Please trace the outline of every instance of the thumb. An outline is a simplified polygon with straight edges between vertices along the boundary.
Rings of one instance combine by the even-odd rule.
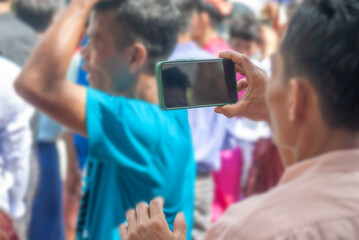
[[[186,232],[187,228],[185,220],[185,217],[183,213],[181,212],[177,214],[174,224],[174,228],[173,232],[175,236],[175,240],[186,240]]]

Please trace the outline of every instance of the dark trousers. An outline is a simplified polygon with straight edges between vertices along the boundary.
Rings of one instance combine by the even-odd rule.
[[[51,142],[52,143],[38,143],[37,146],[39,160],[40,176],[38,191],[35,198],[32,210],[32,215],[30,225],[29,240],[64,240],[65,238],[64,222],[63,217],[62,190],[62,185],[59,166],[59,158],[56,144]]]

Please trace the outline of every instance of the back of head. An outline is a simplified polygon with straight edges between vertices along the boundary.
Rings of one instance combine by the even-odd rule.
[[[111,28],[116,40],[117,48],[121,51],[135,42],[139,42],[143,44],[147,50],[148,56],[147,60],[150,68],[154,71],[154,67],[158,61],[167,59],[172,52],[176,44],[179,31],[179,13],[172,0],[113,0],[111,1],[100,1],[94,8],[94,12],[98,11],[115,10],[114,17]]]
[[[290,11],[296,10],[301,4],[303,1],[304,0],[293,0],[293,1],[289,3],[287,10]]]
[[[218,29],[225,18],[225,17],[213,4],[208,2],[204,0],[199,0],[198,9],[199,12],[204,12],[208,14],[210,18],[212,28],[217,29]]]
[[[193,14],[197,10],[198,6],[198,1],[196,0],[174,0],[175,4],[178,9],[180,13],[179,24],[180,22],[180,34],[185,33],[189,31]]]
[[[306,77],[316,90],[319,100],[321,112],[324,120],[329,127],[339,129],[350,131],[359,131],[359,36],[359,1],[355,0],[306,0],[298,8],[291,22],[287,33],[282,43],[280,51],[284,61],[285,76],[287,80],[295,76],[301,76]]]
[[[254,16],[246,14],[239,18],[236,18],[232,19],[230,26],[230,37],[233,38],[238,38],[243,39],[247,41],[251,41],[260,42],[260,38],[259,33],[261,25],[261,24]]]
[[[294,0],[291,2],[290,3],[287,8],[287,16],[290,20],[291,19],[296,10],[300,5],[303,1],[304,0]]]
[[[28,24],[32,27],[38,32],[43,32],[47,29],[51,22],[55,14],[59,7],[59,1],[57,0],[16,0],[15,3],[16,12],[19,18]]]

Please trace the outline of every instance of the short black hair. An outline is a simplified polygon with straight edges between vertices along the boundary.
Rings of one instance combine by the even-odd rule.
[[[136,42],[140,42],[146,47],[148,54],[148,63],[150,68],[155,72],[155,66],[158,61],[167,59],[172,52],[177,42],[179,30],[179,13],[172,0],[111,0],[109,1],[99,1],[94,7],[94,12],[101,12],[110,10],[114,10],[114,17],[112,22],[111,31],[114,35],[119,50],[122,50],[126,47]]]
[[[213,4],[209,3],[204,0],[199,0],[198,7],[198,11],[199,13],[204,12],[208,13],[209,17],[210,15],[211,24],[212,28],[217,29],[220,27],[225,18],[225,17],[218,9],[217,10]]]
[[[259,30],[260,32],[261,23],[254,16],[250,15],[244,15],[241,17],[235,18],[231,20],[230,27],[230,37],[233,38],[238,38],[243,39],[249,41],[254,41],[259,43],[260,41]]]
[[[174,0],[174,2],[180,13],[179,23],[180,23],[180,34],[188,32],[190,28],[191,22],[193,15],[197,9],[198,7],[198,1],[196,0]]]
[[[54,15],[59,7],[59,0],[37,0],[33,1],[25,0],[15,0],[15,9],[18,17],[32,27],[38,32],[42,32],[46,30],[49,26],[52,20]]]
[[[287,8],[287,11],[291,11],[295,10],[300,6],[303,1],[304,0],[292,0],[294,1],[290,2]]]
[[[299,6],[290,23],[289,28],[282,42],[280,52],[283,58],[285,75],[287,80],[295,76],[305,76],[315,88],[319,98],[321,111],[323,117],[329,127],[354,131],[359,131],[359,0],[306,0]]]

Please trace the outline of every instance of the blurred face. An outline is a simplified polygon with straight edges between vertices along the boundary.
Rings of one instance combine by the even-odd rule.
[[[272,76],[267,85],[266,92],[266,99],[268,106],[270,114],[271,126],[275,143],[279,146],[292,148],[295,142],[293,134],[295,131],[295,127],[292,122],[289,121],[289,107],[290,101],[288,84],[285,83],[283,65],[283,61],[280,55],[277,53],[272,56],[271,62],[272,68]]]
[[[192,24],[192,39],[197,42],[197,44],[201,45],[203,44],[203,40],[205,33],[206,29],[208,28],[210,23],[208,14],[203,12],[201,13],[195,12],[193,17]]]
[[[90,24],[88,30],[89,43],[83,48],[81,53],[85,61],[84,68],[88,73],[88,80],[91,86],[100,90],[107,92],[123,92],[129,87],[131,79],[128,66],[129,65],[124,52],[119,51],[115,43],[115,38],[111,33],[111,20],[114,12],[110,10],[99,13],[93,13],[90,18]]]
[[[194,11],[193,15],[192,16],[190,30],[191,35],[192,39],[196,38],[196,36],[198,33],[200,21],[199,23],[199,15],[197,11]]]
[[[250,57],[254,56],[259,50],[259,46],[257,42],[253,41],[246,40],[241,38],[231,38],[229,43],[230,45],[234,50],[247,56]]]

